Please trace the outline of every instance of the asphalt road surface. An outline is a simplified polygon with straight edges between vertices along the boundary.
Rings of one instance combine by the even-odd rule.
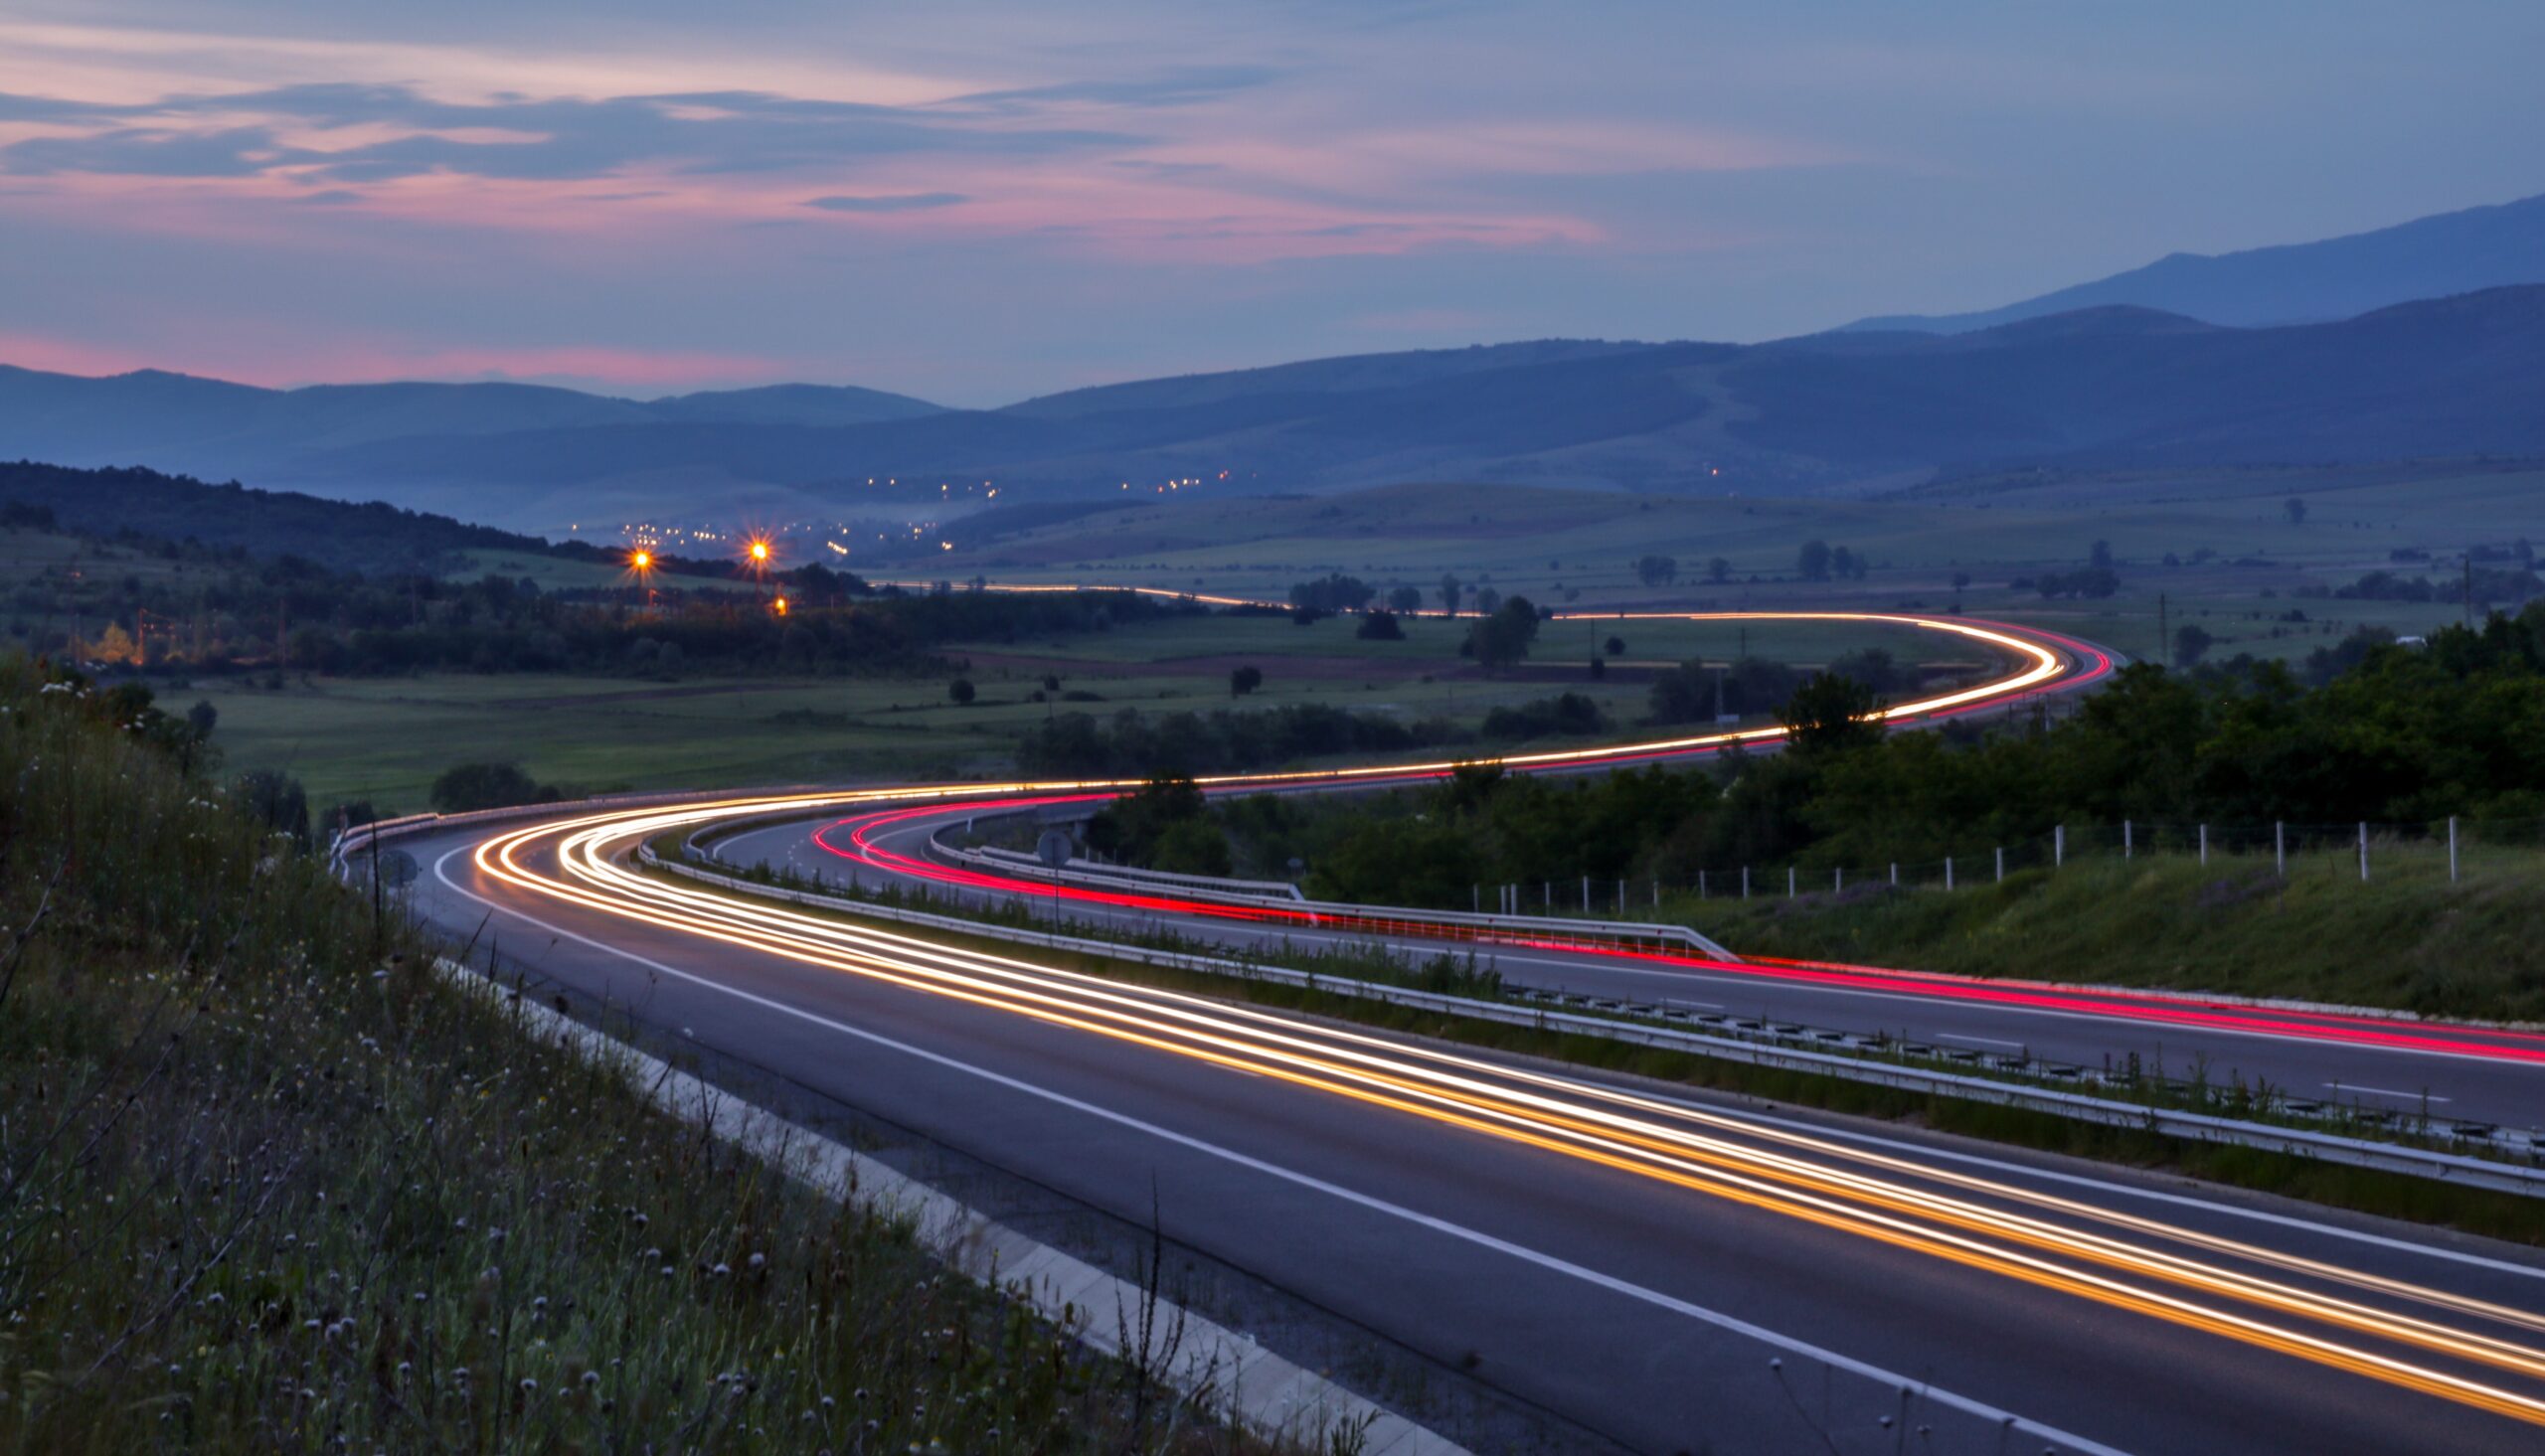
[[[1721,962],[1688,953],[1662,956],[1484,945],[1471,952],[1511,984],[1862,1036],[1881,1035],[1972,1057],[2011,1056],[2102,1070],[2130,1064],[2185,1077],[2202,1070],[2214,1084],[2266,1082],[2289,1096],[2523,1130],[2545,1118],[2545,1035],[2351,1015],[2321,1015],[2151,993],[2104,993],[1838,968]],[[718,858],[737,865],[780,865],[802,876],[873,890],[897,886],[983,906],[1001,899],[1055,907],[1050,890],[1027,882],[1003,890],[945,876],[924,862],[931,834],[961,826],[969,811],[955,807],[922,812],[902,808],[843,818],[836,814],[746,830],[711,846]],[[1057,913],[1098,933],[1168,930],[1192,939],[1248,949],[1320,951],[1375,942],[1416,958],[1468,949],[1432,938],[1374,935],[1172,909],[1174,894],[1143,890],[1129,906],[1087,895],[1057,902]]]
[[[1105,1213],[1145,1222],[1153,1197],[1168,1235],[1624,1447],[1650,1451],[2483,1451],[2538,1449],[2545,1420],[2545,1261],[2527,1251],[2084,1165],[1656,1088],[1052,972],[1034,964],[632,875],[627,853],[681,818],[669,811],[619,824],[439,831],[400,842],[424,867],[416,908],[457,939],[498,931],[509,962],[709,1049],[729,1052]],[[1887,1025],[1917,1009],[1884,1002]]]

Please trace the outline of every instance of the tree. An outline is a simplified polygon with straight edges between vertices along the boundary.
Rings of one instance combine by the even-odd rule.
[[[948,697],[957,706],[969,706],[976,698],[976,687],[966,678],[957,677],[948,684]]]
[[[1423,600],[1422,592],[1417,588],[1409,585],[1400,585],[1391,589],[1387,598],[1389,607],[1396,613],[1407,614],[1419,611]]]
[[[1656,586],[1674,582],[1678,572],[1678,564],[1674,558],[1658,554],[1639,557],[1633,564],[1633,568],[1640,582],[1646,586]]]
[[[1494,613],[1503,598],[1497,590],[1490,586],[1480,586],[1474,591],[1472,605],[1476,613],[1488,616]]]
[[[429,793],[433,808],[444,813],[457,813],[535,803],[553,802],[563,796],[555,786],[539,784],[513,762],[478,762],[456,765],[436,778]]]
[[[2308,510],[2307,504],[2302,498],[2293,496],[2284,501],[2284,510],[2290,526],[2298,526],[2304,523]]]
[[[1464,587],[1454,574],[1444,573],[1439,584],[1438,593],[1445,613],[1454,615],[1457,611]]]
[[[1496,608],[1471,626],[1466,644],[1469,652],[1488,673],[1524,660],[1539,630],[1540,618],[1536,607],[1525,597],[1515,595],[1501,601]]]
[[[1087,844],[1100,853],[1123,863],[1148,864],[1169,832],[1181,823],[1207,822],[1208,806],[1198,786],[1188,776],[1164,775],[1149,780],[1136,792],[1119,797],[1090,820],[1084,833]]]
[[[1603,657],[1595,655],[1588,660],[1588,675],[1595,680],[1604,680],[1607,674],[1607,660]]]
[[[305,790],[298,779],[276,770],[254,770],[240,775],[234,787],[236,802],[250,814],[274,830],[305,846],[309,839],[309,821]]]
[[[1289,591],[1289,600],[1294,607],[1310,608],[1327,613],[1358,611],[1376,597],[1376,589],[1358,578],[1338,573],[1330,573],[1323,578],[1294,584]]]
[[[219,716],[217,708],[207,700],[200,700],[186,713],[186,721],[193,735],[199,742],[211,738]]]
[[[1826,541],[1815,539],[1803,543],[1797,554],[1797,570],[1802,579],[1813,581],[1827,580],[1830,574],[1832,552]]]
[[[1853,678],[1825,672],[1815,674],[1797,689],[1778,717],[1787,731],[1788,741],[1797,754],[1815,758],[1880,740],[1882,730],[1867,717],[1878,709],[1880,701],[1871,688]]]
[[[1357,638],[1365,640],[1403,640],[1405,636],[1397,615],[1387,609],[1375,609],[1364,614],[1355,634]]]
[[[1714,557],[1707,562],[1707,577],[1709,581],[1718,584],[1728,581],[1733,565],[1726,558]]]
[[[1959,592],[1967,588],[1973,578],[1967,570],[1955,570],[1952,574],[1951,579],[1953,590]]]
[[[2185,624],[2174,632],[2172,647],[2174,665],[2178,668],[2187,669],[2197,664],[2215,642],[2212,634],[2196,624]]]
[[[1620,636],[1611,635],[1604,644],[1604,650],[1607,656],[1614,657],[1622,655],[1625,649],[1625,644]]]
[[[1230,687],[1233,698],[1250,694],[1260,688],[1264,680],[1262,669],[1252,665],[1243,665],[1232,670],[1230,677]]]
[[[2109,542],[2105,540],[2096,540],[2090,549],[2089,566],[2110,571],[2115,566],[2115,559]]]

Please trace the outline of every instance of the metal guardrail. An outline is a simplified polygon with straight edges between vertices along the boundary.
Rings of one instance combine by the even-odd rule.
[[[1303,901],[1304,895],[1295,885],[1276,881],[1253,881],[1163,871],[1133,866],[1113,865],[1074,858],[1061,868],[1064,873],[1099,880],[1146,882],[1201,890],[1223,890],[1228,891],[1258,894],[1268,898]],[[1033,869],[1050,869],[1029,853],[990,846],[977,846],[972,852],[1001,862]]]
[[[640,845],[638,863],[731,891],[894,922],[1205,973],[1285,984],[1451,1015],[1597,1037],[1751,1064],[2036,1111],[2102,1125],[2133,1128],[2188,1141],[2245,1147],[2545,1199],[2545,1169],[2329,1133],[2171,1109],[1903,1064],[1881,1063],[1839,1053],[1770,1046],[1692,1031],[1549,1011],[1180,952],[1171,952],[894,907],[766,886],[661,858]]]
[[[1286,914],[1307,913],[1310,926],[1361,930],[1386,935],[1554,949],[1576,946],[1688,949],[1731,963],[1741,957],[1686,926],[1538,916],[1509,916],[1438,910],[1383,912],[1386,908],[1339,902],[1282,898],[1196,887],[1185,891],[1194,898],[1233,907],[1274,910]],[[1093,888],[1122,889],[1121,884],[1086,874],[986,858],[982,852],[946,846],[939,831],[927,842],[931,856],[944,863]]]

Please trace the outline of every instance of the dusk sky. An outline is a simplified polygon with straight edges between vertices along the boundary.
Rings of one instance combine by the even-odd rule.
[[[545,380],[633,394],[792,380],[865,385],[982,405],[1084,384],[1325,355],[1552,336],[1749,340],[1825,328],[1868,313],[1985,307],[2156,258],[2327,236],[2545,191],[2545,4],[2503,3],[1458,3],[1454,0],[852,4],[736,0],[445,0],[410,4],[238,0],[0,0],[0,362],[93,374],[154,366],[269,384],[409,378]]]

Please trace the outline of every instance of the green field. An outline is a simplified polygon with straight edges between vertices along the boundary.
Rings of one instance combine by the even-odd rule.
[[[2459,605],[2298,599],[2301,587],[2338,585],[2376,568],[2447,578],[2466,547],[2545,539],[2545,468],[2430,463],[2384,467],[2228,469],[1974,479],[1871,499],[1629,496],[1498,485],[1415,484],[1337,496],[1186,501],[1077,520],[968,549],[956,520],[945,529],[957,547],[933,566],[943,578],[1027,582],[1121,582],[1282,599],[1292,583],[1335,570],[1432,594],[1443,572],[1563,609],[1798,608],[1941,611],[1957,598],[1967,610],[2081,633],[2132,654],[2154,654],[2160,611],[2168,627],[2195,620],[2219,639],[2214,655],[2299,656],[2362,623],[2417,633],[2460,615]],[[2098,539],[2114,551],[2122,589],[2107,601],[2049,600],[2009,582],[2082,565]],[[1790,580],[1800,545],[1814,539],[1851,548],[1874,564],[1862,581]],[[1681,574],[1671,585],[1644,586],[1630,565],[1647,553],[1676,557]],[[2294,495],[2308,505],[2303,525],[2290,522],[2283,503]],[[1706,563],[1728,561],[1729,581],[1705,581]],[[2434,564],[2392,562],[2396,550],[2428,552]],[[2294,607],[2307,613],[2304,624],[2276,620]]]
[[[1363,642],[1348,617],[1297,626],[1284,617],[1163,617],[1092,634],[943,648],[977,686],[971,706],[951,703],[945,678],[646,680],[589,676],[440,674],[399,678],[287,677],[274,689],[262,677],[207,678],[161,690],[173,709],[207,700],[220,714],[216,739],[232,769],[281,769],[303,780],[316,807],[363,799],[387,811],[424,808],[432,778],[454,763],[479,759],[515,760],[539,780],[586,792],[995,774],[1007,770],[1014,743],[1053,713],[1260,711],[1310,702],[1413,720],[1442,717],[1472,728],[1488,711],[1570,691],[1595,698],[1623,730],[1647,712],[1649,668],[1700,656],[1716,661],[1743,652],[1807,666],[1868,646],[1953,674],[1986,668],[1987,656],[1896,625],[1795,623],[1741,628],[1689,623],[1551,622],[1531,662],[1491,679],[1455,653],[1466,623],[1413,619],[1405,642]],[[1241,663],[1261,668],[1265,684],[1242,701],[1231,697],[1228,672]],[[1587,661],[1613,633],[1627,645],[1604,679],[1591,678]],[[1033,702],[1047,675],[1060,679],[1061,692]]]

